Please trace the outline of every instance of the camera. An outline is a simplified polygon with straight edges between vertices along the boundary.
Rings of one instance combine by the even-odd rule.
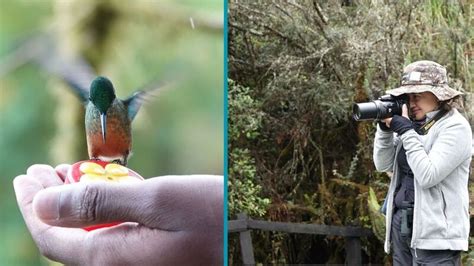
[[[369,102],[359,103],[353,104],[353,116],[354,120],[358,121],[363,120],[379,120],[391,117],[402,114],[402,108],[403,104],[407,104],[407,99],[406,95],[397,96],[397,97],[390,95],[384,95],[376,100]]]

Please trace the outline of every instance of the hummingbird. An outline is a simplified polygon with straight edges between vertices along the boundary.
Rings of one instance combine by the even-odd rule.
[[[128,98],[124,100],[118,99],[116,96],[114,87],[111,81],[105,77],[99,76],[93,80],[90,86],[89,98],[85,102],[86,113],[85,114],[85,127],[89,157],[92,159],[115,162],[125,166],[131,151],[132,145],[131,123],[136,115],[143,101],[146,92],[142,91],[138,91]]]
[[[151,82],[141,90],[136,91],[129,97],[123,100],[116,98],[115,89],[112,83],[108,78],[101,76],[95,77],[88,88],[84,87],[85,80],[91,79],[90,72],[84,71],[73,75],[62,73],[61,77],[65,80],[79,97],[85,107],[85,130],[88,150],[88,154],[90,159],[116,163],[126,166],[130,155],[131,155],[132,141],[131,124],[143,103],[155,96],[156,91],[163,88],[162,83],[155,82]],[[78,66],[77,70],[82,70]]]

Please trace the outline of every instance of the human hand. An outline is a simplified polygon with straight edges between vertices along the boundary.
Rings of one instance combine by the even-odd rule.
[[[400,135],[404,134],[407,131],[414,128],[412,122],[409,118],[408,113],[408,109],[405,103],[402,107],[402,116],[396,115],[395,115],[391,118],[387,118],[383,120],[388,128],[389,128]]]
[[[63,185],[68,166],[60,165],[55,169],[46,165],[33,165],[27,170],[27,174],[16,177],[13,183],[18,203],[26,224],[41,253],[50,259],[66,264],[99,265],[221,265],[223,252],[223,178],[219,176],[169,176],[152,178],[141,182],[122,184],[99,182]],[[91,225],[107,223],[113,221],[126,222],[114,227],[88,232],[80,228]]]
[[[402,117],[404,117],[408,119],[409,121],[408,109],[406,104],[403,104],[402,107]],[[390,128],[393,117],[390,117],[382,120],[382,122],[387,126],[385,127]],[[397,116],[399,115],[395,115],[394,117]]]

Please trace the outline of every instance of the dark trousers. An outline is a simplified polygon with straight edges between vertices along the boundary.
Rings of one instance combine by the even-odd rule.
[[[397,210],[394,214],[392,219],[391,236],[393,255],[393,266],[424,265],[451,265],[460,266],[461,262],[460,251],[446,250],[430,250],[416,249],[416,254],[414,249],[410,248],[411,239],[406,237],[401,237],[401,211]]]

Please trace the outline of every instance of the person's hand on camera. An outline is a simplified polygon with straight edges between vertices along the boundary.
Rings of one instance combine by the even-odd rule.
[[[407,131],[414,128],[412,122],[409,118],[407,105],[403,103],[402,110],[402,115],[394,115],[393,117],[387,118],[382,120],[386,127],[397,133],[401,135]]]
[[[223,231],[223,178],[219,176],[169,176],[152,178],[144,181],[122,184],[100,182],[63,185],[68,166],[62,165],[55,169],[46,165],[33,165],[27,170],[27,174],[15,177],[14,184],[17,200],[27,226],[41,253],[52,260],[67,264],[96,265],[222,265]],[[126,222],[117,226],[88,232],[80,228],[91,225],[117,221]]]

